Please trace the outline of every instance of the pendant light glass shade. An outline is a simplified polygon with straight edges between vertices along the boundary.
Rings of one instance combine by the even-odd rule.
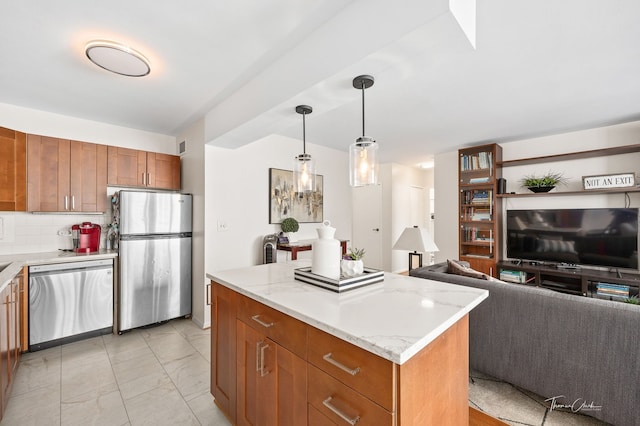
[[[315,160],[310,156],[312,155],[306,153],[306,130],[305,115],[312,113],[312,107],[305,105],[296,106],[296,112],[303,115],[303,154],[298,155],[294,158],[293,173],[293,179],[294,191],[299,194],[308,193],[315,191],[315,181],[316,175]]]
[[[378,172],[379,166],[377,154],[378,146],[374,139],[365,135],[365,104],[364,95],[365,89],[374,85],[374,77],[367,75],[362,75],[357,77],[353,81],[353,87],[362,90],[362,136],[356,139],[355,143],[351,144],[349,149],[350,157],[350,185],[355,187],[369,185],[374,185],[378,183]]]
[[[349,149],[350,165],[350,185],[355,187],[376,184],[378,180],[378,162],[377,158],[378,144],[372,139],[368,137],[359,137],[355,143],[351,144]]]

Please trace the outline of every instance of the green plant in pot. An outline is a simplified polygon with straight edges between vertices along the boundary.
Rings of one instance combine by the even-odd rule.
[[[348,253],[343,256],[341,263],[341,267],[342,275],[350,277],[362,274],[364,270],[363,258],[365,253],[365,249],[350,248]]]
[[[546,174],[541,176],[531,175],[527,175],[520,180],[521,186],[527,188],[533,192],[548,192],[556,186],[566,184],[566,179],[561,172],[549,172]]]
[[[292,217],[288,217],[283,220],[281,224],[282,233],[283,231],[287,236],[289,242],[296,242],[298,237],[294,234],[299,230],[299,224],[296,219]]]

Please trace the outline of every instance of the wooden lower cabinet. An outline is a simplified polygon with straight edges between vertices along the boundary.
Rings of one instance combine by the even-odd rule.
[[[307,381],[307,367],[306,362],[248,325],[238,319],[237,324],[237,402],[236,419],[238,425],[302,425],[306,423],[307,413],[306,401]]]
[[[469,425],[468,392],[468,315],[462,318],[406,362],[399,365],[313,327],[213,282],[211,391],[216,403],[234,425],[306,425],[317,426],[354,424],[363,425],[425,425],[430,424]],[[306,343],[301,347],[301,335]]]
[[[21,319],[22,315],[21,304],[21,295],[20,291],[24,284],[25,275],[21,272],[10,282],[0,294],[0,420],[4,414],[21,355]]]
[[[212,323],[211,350],[211,383],[210,388],[216,404],[229,419],[232,424],[236,424],[236,299],[237,293],[221,285],[212,285],[211,319]]]

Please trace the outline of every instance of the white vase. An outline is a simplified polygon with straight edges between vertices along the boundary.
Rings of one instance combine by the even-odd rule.
[[[298,242],[297,233],[295,232],[287,232],[286,235],[289,242],[290,243]]]
[[[341,266],[342,274],[347,277],[351,277],[362,274],[364,270],[364,265],[362,260],[347,260],[343,259],[341,262]]]
[[[330,221],[326,220],[321,227],[317,228],[318,238],[312,244],[312,273],[330,278],[336,280],[340,278],[340,264],[341,250],[340,241],[334,238],[335,231],[336,229],[330,226]]]

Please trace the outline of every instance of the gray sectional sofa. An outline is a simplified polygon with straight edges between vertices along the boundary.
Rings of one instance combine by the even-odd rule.
[[[565,294],[542,288],[467,277],[447,273],[447,262],[412,270],[412,276],[489,290],[489,297],[470,313],[470,367],[476,370],[548,398],[556,397],[555,404],[570,405],[577,411],[615,425],[640,425],[640,306]]]

